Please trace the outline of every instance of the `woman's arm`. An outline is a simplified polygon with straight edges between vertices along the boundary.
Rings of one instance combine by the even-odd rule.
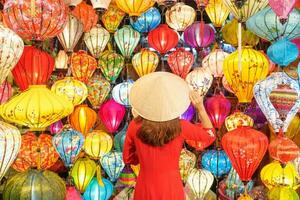
[[[131,164],[136,165],[139,163],[138,158],[136,152],[136,148],[135,144],[134,139],[136,132],[135,124],[133,121],[129,123],[128,129],[126,135],[123,152],[123,159],[125,164]]]

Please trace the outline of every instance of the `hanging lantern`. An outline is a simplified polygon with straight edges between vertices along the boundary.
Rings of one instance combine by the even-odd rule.
[[[61,120],[57,120],[59,121],[55,122],[49,126],[50,133],[53,135],[57,134],[63,127],[63,124]]]
[[[95,10],[98,11],[102,12],[103,11],[107,10],[109,5],[111,1],[112,0],[91,0],[92,5]]]
[[[195,109],[193,105],[191,103],[190,106],[188,108],[179,118],[184,120],[191,121],[193,118],[195,114]]]
[[[76,106],[73,112],[69,117],[69,120],[72,127],[76,130],[80,132],[85,136],[87,135],[87,134],[95,124],[97,120],[97,114],[94,110],[90,108],[85,104],[81,105]]]
[[[11,98],[13,94],[13,90],[11,85],[8,81],[4,81],[0,86],[0,104],[4,104],[5,103]]]
[[[100,158],[100,162],[102,167],[106,173],[109,177],[112,182],[115,182],[119,177],[125,165],[123,161],[123,159],[122,152],[118,152],[114,151],[107,154],[106,154]]]
[[[208,3],[208,4],[205,8],[205,10],[208,16],[212,23],[213,23],[214,27],[218,27],[216,28],[222,27],[222,26],[227,18],[230,12],[228,8],[225,5],[223,1],[224,0],[209,0]]]
[[[191,170],[193,169],[196,164],[196,155],[184,148],[181,151],[180,157],[179,160],[179,166],[181,178],[184,181],[182,182],[186,182]]]
[[[264,126],[267,120],[265,116],[256,102],[257,101],[253,101],[247,109],[246,107],[245,113],[246,115],[251,117],[253,119],[254,123],[256,126],[256,127],[260,128]],[[250,126],[251,126],[251,124],[247,125]]]
[[[52,138],[52,143],[60,157],[63,161],[65,166],[68,167],[72,167],[75,161],[78,154],[79,154],[84,142],[84,138],[82,134],[68,126],[65,126],[61,131]]]
[[[130,187],[134,186],[136,183],[136,178],[137,178],[135,174],[131,168],[130,166],[125,166],[123,170],[120,175],[117,183],[119,183],[123,186]]]
[[[285,23],[286,22],[291,11],[292,11],[295,4],[297,0],[278,0],[280,1],[274,0],[269,0],[269,4],[272,9],[280,19],[281,23]]]
[[[101,120],[105,126],[107,130],[111,133],[113,133],[117,131],[119,127],[119,126],[123,119],[125,115],[125,107],[121,105],[114,101],[114,100],[111,99],[106,102],[102,104],[99,110],[98,114]]]
[[[104,102],[108,95],[110,90],[110,83],[107,81],[102,77],[98,75],[94,75],[87,83],[88,93],[88,97],[87,97],[94,109],[98,109],[100,105]]]
[[[86,190],[83,195],[84,200],[109,200],[114,190],[114,187],[112,183],[108,180],[104,178],[102,179],[103,183],[103,185],[100,185],[96,177],[94,177],[91,181],[86,189]]]
[[[136,30],[141,33],[146,33],[154,29],[160,24],[161,20],[161,15],[158,9],[154,7],[151,8],[139,16],[135,21],[131,18],[130,19],[130,23],[132,27]]]
[[[129,96],[132,85],[133,85],[134,81],[130,79],[129,79],[125,81],[116,85],[112,90],[112,98],[118,103],[127,107],[130,107]]]
[[[279,186],[275,187],[268,192],[268,199],[271,200],[299,200],[299,197],[296,191],[290,188],[282,186]]]
[[[20,88],[23,91],[28,88],[29,85],[36,85],[47,84],[48,81],[54,68],[54,60],[51,56],[50,54],[33,46],[25,46],[23,53],[19,61],[13,69],[12,72],[14,79],[16,83]]]
[[[195,68],[193,71],[188,74],[185,80],[186,80],[191,89],[196,90],[200,93],[201,96],[205,96],[212,84],[213,78],[209,71],[205,68],[201,67],[203,68],[198,67],[200,68]]]
[[[73,111],[73,107],[72,103],[65,99],[59,96],[47,89],[45,85],[37,85],[33,86],[30,86],[29,89],[12,98],[5,104],[1,105],[0,110],[2,118],[8,121],[16,124],[23,125],[28,127],[34,131],[43,130],[49,126],[53,123],[69,115]]]
[[[55,69],[68,69],[68,56],[64,50],[60,50],[57,55],[55,59]]]
[[[265,56],[260,52],[248,47],[244,47],[241,52],[241,64],[239,68],[239,53],[240,52],[236,51],[228,56],[224,61],[223,67],[224,75],[230,87],[233,90],[239,101],[239,103],[250,103],[253,97],[253,91],[254,84],[263,79],[267,76],[269,67],[269,63]]]
[[[117,133],[114,137],[114,147],[117,152],[123,152],[125,140],[126,134],[128,127],[128,123],[126,123],[122,129],[122,130]]]
[[[76,188],[77,187],[71,186],[70,186],[66,188],[66,195],[65,200],[82,200],[81,194],[79,192]]]
[[[98,24],[92,28],[91,29],[90,31],[85,33],[83,39],[87,47],[91,53],[94,58],[98,59],[102,51],[103,51],[107,44],[110,38],[110,35],[108,31],[101,26],[101,25]]]
[[[42,2],[34,0],[25,0],[21,2],[19,1],[7,0],[4,6],[3,13],[4,20],[6,25],[13,30],[20,36],[24,39],[30,40],[34,40],[43,41],[54,37],[64,30],[67,19],[67,8],[63,0],[57,0],[53,1],[47,0]]]
[[[156,28],[149,32],[148,36],[148,40],[149,46],[155,49],[160,55],[164,55],[165,54],[173,48],[174,48],[177,46],[179,39],[178,33],[175,31],[169,28],[168,25],[164,24],[161,24]]]
[[[227,117],[226,116],[225,123],[225,124],[227,131],[231,131],[239,127],[245,126],[246,127],[253,127],[254,123],[253,119],[249,116],[245,114],[242,112],[237,111],[235,112]]]
[[[142,49],[142,50],[134,55],[132,59],[132,64],[135,70],[139,77],[146,75],[155,71],[157,67],[159,62],[159,58],[157,54],[145,48]]]
[[[221,49],[215,49],[204,58],[202,62],[202,67],[207,68],[208,68],[212,75],[216,78],[224,77],[223,76],[223,63],[225,59],[229,54],[225,52]]]
[[[105,155],[105,154],[109,153],[112,148],[113,142],[111,136],[104,132],[105,131],[98,130],[94,130],[86,135],[86,137],[83,148],[86,154],[90,156],[94,159],[98,159]]]
[[[222,141],[222,145],[231,162],[233,167],[237,172],[239,176],[242,181],[250,181],[253,174],[257,168],[267,150],[268,144],[268,138],[264,134],[249,127],[238,127],[238,128],[228,132],[223,136]]]
[[[90,79],[97,67],[97,63],[96,59],[91,56],[88,55],[85,51],[81,50],[76,53],[73,53],[70,59],[71,59],[71,66],[72,74],[74,77],[74,78],[79,80],[85,83],[87,83],[89,79]]]
[[[118,8],[114,2],[115,1],[112,1],[109,6],[107,11],[103,14],[102,19],[102,23],[103,21],[104,26],[110,33],[114,33],[118,28],[125,15],[125,12],[124,12]]]
[[[141,0],[133,1],[121,0],[117,0],[115,1],[118,7],[123,11],[131,16],[139,16],[144,12],[146,11],[153,6],[155,2],[152,0]]]
[[[52,86],[51,89],[51,91],[55,93],[59,96],[65,97],[66,98],[73,103],[74,107],[75,106],[80,104],[86,99],[88,92],[87,88],[85,84],[71,77],[65,77],[64,79],[56,81]]]

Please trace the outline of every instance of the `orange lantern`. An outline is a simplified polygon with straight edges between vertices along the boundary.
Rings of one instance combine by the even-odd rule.
[[[72,12],[73,15],[79,19],[80,19],[84,26],[84,32],[88,32],[94,26],[95,26],[98,20],[98,16],[92,6],[87,4],[85,1],[82,1],[79,5],[78,4]]]
[[[107,11],[106,11],[102,17],[102,21],[105,27],[110,33],[114,33],[118,28],[125,15],[125,12],[124,12],[118,8],[116,4],[113,2],[111,2],[109,6]]]

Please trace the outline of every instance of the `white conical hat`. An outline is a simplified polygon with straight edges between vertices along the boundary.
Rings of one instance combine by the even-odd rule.
[[[186,82],[178,76],[171,73],[165,72],[155,72],[144,76],[138,79],[133,85],[130,92],[130,99],[131,105],[134,111],[140,116],[151,121],[155,121],[159,122],[172,120],[178,117],[185,112],[190,104],[189,93],[189,88]]]

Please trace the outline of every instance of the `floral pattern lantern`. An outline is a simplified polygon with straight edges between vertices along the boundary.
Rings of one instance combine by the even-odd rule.
[[[185,79],[191,89],[196,90],[200,93],[201,96],[205,96],[205,95],[211,86],[212,85],[213,77],[207,69],[202,67],[203,68],[197,68],[195,69],[187,75],[186,79]]]
[[[87,84],[88,92],[88,97],[87,97],[92,106],[96,109],[104,102],[108,95],[110,91],[110,83],[103,78],[103,77],[99,75],[95,75],[90,79],[89,80]]]
[[[225,52],[221,49],[215,49],[205,57],[204,58],[202,62],[202,67],[208,68],[211,73],[215,78],[219,78],[223,77],[223,63],[225,59],[229,54]]]
[[[181,152],[179,160],[179,166],[181,178],[184,181],[182,182],[186,182],[187,179],[191,170],[193,169],[196,164],[196,155],[191,152],[184,148],[184,149],[181,150]]]
[[[230,12],[226,6],[225,5],[223,1],[224,0],[209,0],[208,3],[208,4],[205,8],[205,10],[210,19],[214,26],[218,28],[222,26],[227,18]]]
[[[130,79],[116,85],[112,90],[112,96],[114,100],[118,103],[127,107],[130,107],[129,96],[131,88],[134,82],[134,81]]]
[[[132,27],[136,30],[141,33],[146,33],[152,30],[158,26],[160,24],[161,20],[161,15],[158,9],[154,7],[151,8],[139,16],[135,21],[131,18],[130,19],[130,23]]]
[[[69,58],[68,56],[64,50],[60,50],[55,58],[55,69],[68,69],[68,62]]]
[[[155,71],[157,67],[159,62],[159,58],[157,54],[145,48],[139,52],[134,55],[132,59],[132,65],[139,77],[146,75]]]
[[[114,151],[104,155],[100,160],[101,165],[109,177],[112,182],[114,182],[119,178],[120,174],[125,166],[123,159],[122,152],[118,152]]]
[[[122,130],[117,133],[114,137],[114,146],[115,150],[119,152],[123,152],[125,140],[126,134],[128,127],[128,123],[126,123],[122,129]]]
[[[149,8],[153,6],[155,2],[152,0],[137,0],[131,1],[133,0],[127,1],[129,0],[117,0],[115,1],[118,7],[123,11],[131,16],[139,16],[144,12],[148,10]]]
[[[107,11],[103,14],[102,19],[102,23],[103,21],[104,26],[110,33],[114,33],[118,28],[125,15],[125,12],[124,12],[118,8],[114,2],[112,1],[109,6]]]
[[[6,103],[12,96],[13,94],[13,90],[11,85],[8,81],[4,81],[0,86],[0,104]]]
[[[96,177],[94,177],[91,181],[86,189],[86,190],[83,195],[84,200],[109,200],[114,190],[113,184],[108,180],[103,178],[102,180],[103,184],[104,185],[100,185]]]
[[[225,119],[225,124],[227,131],[231,131],[239,127],[245,126],[252,127],[253,127],[254,123],[254,121],[251,117],[247,115],[242,112],[236,111]]]

